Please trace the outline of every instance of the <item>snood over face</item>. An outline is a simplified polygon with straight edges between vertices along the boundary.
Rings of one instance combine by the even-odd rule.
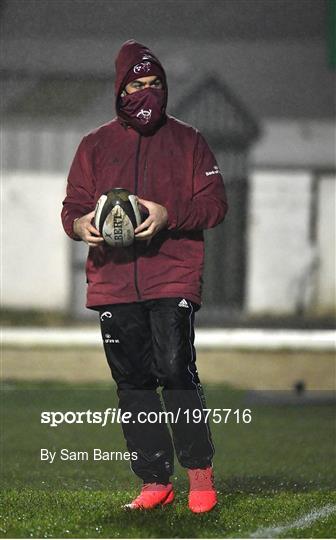
[[[150,134],[156,130],[163,122],[165,118],[165,93],[163,89],[147,88],[119,98],[119,116],[139,132],[144,135]]]

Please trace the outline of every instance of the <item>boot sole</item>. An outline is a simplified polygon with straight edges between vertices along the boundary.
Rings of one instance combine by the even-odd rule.
[[[168,504],[171,504],[174,500],[174,492],[175,491],[171,490],[165,499],[154,506],[149,508],[139,507],[141,506],[135,507],[133,508],[131,505],[132,503],[124,505],[122,508],[126,510],[133,511],[153,510],[154,509],[160,506],[164,506]]]
[[[217,506],[218,500],[214,505],[209,508],[202,510],[198,510],[192,509],[189,505],[189,510],[193,513],[199,514],[200,513],[206,513],[211,511],[215,508],[216,504]]]

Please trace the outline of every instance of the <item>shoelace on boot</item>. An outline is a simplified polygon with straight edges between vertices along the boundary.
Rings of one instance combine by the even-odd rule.
[[[191,472],[191,490],[198,491],[204,490],[207,491],[214,489],[213,482],[213,476],[211,471],[201,469],[197,469]]]
[[[169,487],[162,484],[152,483],[144,483],[141,491],[144,491],[150,489],[150,491],[163,491]],[[157,485],[157,489],[156,487]]]
[[[147,495],[151,492],[155,492],[164,491],[164,489],[155,489],[154,485],[155,486],[160,486],[164,487],[160,484],[152,483],[144,483],[142,486],[140,494],[134,499],[133,504],[142,503],[143,499],[143,497]]]

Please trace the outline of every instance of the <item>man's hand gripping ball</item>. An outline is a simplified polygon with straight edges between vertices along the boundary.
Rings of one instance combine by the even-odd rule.
[[[139,203],[146,207],[149,213],[148,217],[134,230],[135,239],[141,241],[147,241],[148,245],[152,238],[167,225],[168,215],[166,208],[157,203],[136,197],[138,203]],[[86,242],[91,247],[95,247],[103,243],[104,239],[96,227],[92,223],[95,217],[95,211],[94,211],[74,220],[73,229],[76,236]]]
[[[168,220],[168,213],[165,207],[157,203],[139,198],[137,198],[138,202],[147,208],[149,212],[149,214],[145,221],[142,222],[135,230],[135,240],[145,240],[149,243],[152,238],[161,230],[166,227]]]
[[[91,247],[95,247],[99,245],[105,241],[99,232],[92,223],[95,214],[95,210],[85,215],[80,218],[75,219],[73,225],[73,230],[77,237],[82,239],[85,242]]]

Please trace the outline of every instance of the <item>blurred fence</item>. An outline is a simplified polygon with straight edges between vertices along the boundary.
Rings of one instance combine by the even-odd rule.
[[[214,322],[219,313],[239,312],[244,308],[246,271],[246,252],[247,178],[248,174],[247,161],[249,146],[258,133],[258,129],[254,121],[241,104],[234,97],[228,88],[210,76],[179,105],[184,119],[193,125],[198,125],[215,151],[225,182],[230,203],[230,212],[225,222],[212,231],[206,231],[206,248],[204,286],[203,296],[207,307],[201,316]],[[3,143],[4,169],[11,171],[66,172],[80,138],[79,132],[57,129],[21,129],[5,130]],[[75,316],[90,316],[85,309],[85,287],[84,265],[88,247],[73,242],[71,258],[71,280],[69,305]],[[202,93],[202,86],[208,91]]]
[[[33,122],[27,122],[27,124],[19,127],[7,127],[2,130],[2,171],[53,172],[58,172],[66,174],[74,155],[75,150],[83,135],[79,130],[72,130],[68,128],[43,127],[45,126],[38,124],[35,127]]]
[[[310,171],[252,170],[248,179],[248,149],[243,147],[220,148],[216,145],[214,149],[225,179],[230,207],[226,221],[213,230],[206,231],[206,257],[204,281],[204,306],[199,315],[200,324],[215,324],[243,313],[304,316],[308,313],[319,315],[334,313],[335,306],[335,174],[314,174]],[[74,315],[90,317],[90,312],[85,309],[85,286],[84,263],[87,253],[87,245],[72,242],[65,237],[60,220],[61,203],[65,193],[67,171],[82,134],[78,130],[44,129],[39,128],[4,129],[2,133],[3,156],[4,266],[4,304],[10,307],[37,307],[66,310],[71,307]],[[12,236],[17,226],[17,212],[25,219],[24,234]],[[45,294],[44,287],[49,287],[49,295]],[[38,230],[39,243],[34,242]]]
[[[241,316],[277,316],[316,317],[335,314],[335,172],[305,170],[249,169],[247,145],[220,145],[208,135],[225,179],[230,208],[226,221],[213,230],[206,231],[206,257],[204,281],[204,308],[199,312],[198,321],[204,325],[224,324]],[[87,254],[86,244],[72,242],[65,236],[60,219],[61,203],[65,193],[67,171],[84,131],[59,128],[23,127],[8,127],[2,130],[3,180],[2,196],[3,208],[3,303],[6,307],[69,310],[77,317],[93,317],[92,313],[85,309],[85,288],[84,262]],[[18,223],[25,225],[18,231]]]

